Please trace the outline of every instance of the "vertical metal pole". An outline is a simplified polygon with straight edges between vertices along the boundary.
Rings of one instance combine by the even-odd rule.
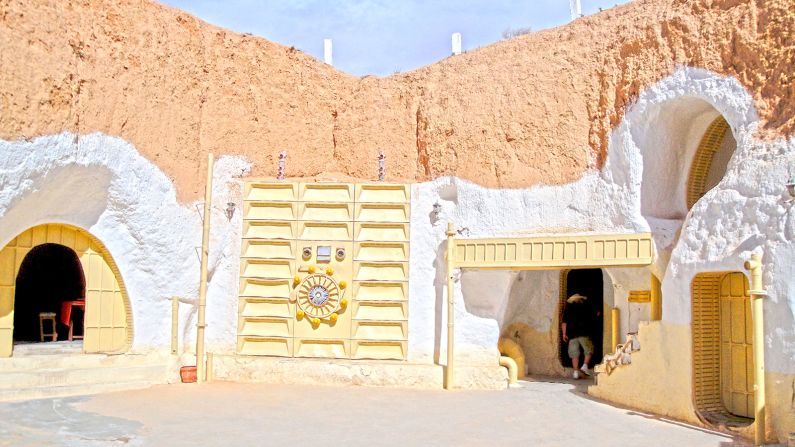
[[[766,410],[764,352],[764,331],[763,308],[763,299],[767,294],[763,287],[762,279],[761,258],[760,254],[753,254],[750,260],[745,263],[745,268],[751,272],[751,288],[749,292],[752,305],[753,345],[754,371],[754,383],[755,397],[754,401],[755,413],[755,446],[762,446],[765,442],[766,418]]]
[[[454,239],[455,231],[453,223],[449,221],[446,232],[447,238],[447,293],[448,303],[447,318],[448,322],[447,335],[447,364],[445,372],[445,389],[451,389],[453,384],[454,376],[453,372],[454,368]]]
[[[178,330],[179,308],[179,298],[175,296],[172,299],[172,322],[171,345],[171,354],[178,354]]]
[[[620,311],[618,307],[613,307],[611,311],[611,329],[612,327],[611,335],[611,340],[612,344],[609,352],[613,352],[616,348],[620,342]]]
[[[214,159],[211,153],[208,156],[208,170],[205,195],[205,202],[203,220],[203,231],[200,273],[199,296],[199,303],[197,329],[197,343],[196,347],[197,367],[197,380],[199,383],[204,382],[206,370],[204,362],[204,349],[205,315],[207,284],[207,268],[209,249],[209,241],[211,214],[212,186],[212,179]]]
[[[662,305],[661,282],[654,274],[650,274],[650,284],[651,306],[650,319],[653,321],[658,321],[662,319]]]
[[[207,372],[206,377],[207,375],[206,381],[211,383],[214,379],[214,356],[212,352],[208,352],[206,356],[207,358],[206,365],[207,363]]]

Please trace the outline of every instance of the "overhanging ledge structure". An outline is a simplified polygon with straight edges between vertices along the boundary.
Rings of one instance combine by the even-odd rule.
[[[516,238],[461,239],[454,242],[454,267],[459,268],[486,269],[538,270],[574,268],[645,266],[651,264],[653,255],[653,243],[650,233],[627,234],[571,235],[563,236],[557,235]]]
[[[529,237],[468,239],[457,240],[453,237],[456,233],[453,223],[448,223],[447,234],[448,238],[447,255],[448,338],[447,363],[445,370],[445,388],[451,389],[453,381],[454,357],[453,339],[454,335],[454,292],[453,277],[455,269],[508,270],[547,270],[577,268],[623,267],[641,267],[650,265],[653,259],[654,245],[650,233],[570,235],[553,235]]]

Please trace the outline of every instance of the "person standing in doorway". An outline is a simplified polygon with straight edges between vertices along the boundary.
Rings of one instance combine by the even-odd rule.
[[[563,341],[568,343],[568,354],[572,362],[573,371],[573,379],[581,378],[581,373],[587,376],[591,375],[588,366],[594,351],[594,346],[591,336],[597,314],[587,303],[587,297],[579,294],[574,294],[567,299],[562,321],[561,330]],[[582,351],[583,361],[580,367],[580,357]]]

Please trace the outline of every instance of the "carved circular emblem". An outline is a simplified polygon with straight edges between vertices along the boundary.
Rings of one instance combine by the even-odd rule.
[[[318,273],[307,276],[299,285],[297,295],[297,303],[299,307],[308,317],[319,318],[324,318],[328,317],[339,309],[340,305],[340,290],[338,284],[334,279],[327,275]]]

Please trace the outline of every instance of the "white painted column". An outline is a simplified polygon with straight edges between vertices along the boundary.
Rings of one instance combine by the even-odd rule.
[[[574,20],[582,16],[581,4],[580,0],[570,0],[570,6],[571,20]]]
[[[324,62],[330,65],[333,65],[332,52],[332,40],[330,39],[324,39]]]
[[[460,55],[462,51],[462,40],[461,33],[453,33],[452,36],[452,54],[455,55]]]

